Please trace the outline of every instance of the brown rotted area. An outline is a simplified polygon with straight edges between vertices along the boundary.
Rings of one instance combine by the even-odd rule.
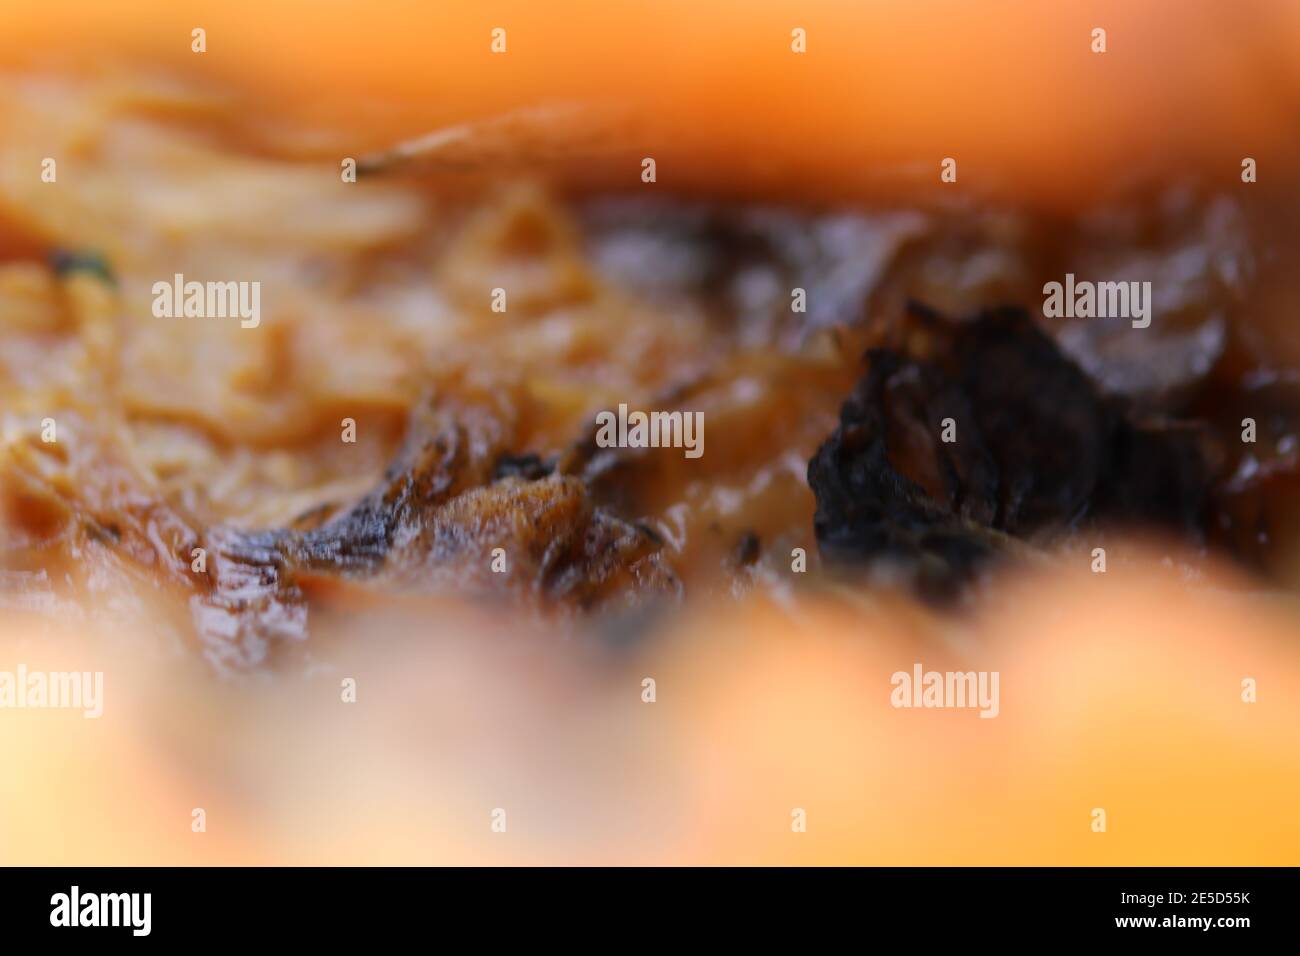
[[[957,323],[916,307],[897,347],[872,349],[865,357],[868,368],[841,409],[840,425],[809,462],[808,481],[818,500],[813,524],[823,558],[832,564],[886,567],[905,576],[929,597],[948,598],[992,559],[1017,552],[1013,539],[1043,540],[1085,527],[1118,523],[1157,525],[1198,543],[1204,539],[1215,469],[1210,434],[1188,421],[1141,422],[1121,400],[1105,397],[1021,308],[1000,308]]]
[[[220,527],[209,531],[216,558],[200,622],[225,619],[227,644],[259,653],[269,638],[290,637],[300,627],[306,589],[343,578],[374,593],[452,592],[494,600],[503,588],[512,591],[514,600],[548,612],[566,606],[585,611],[629,606],[652,598],[678,598],[682,587],[652,536],[593,503],[582,479],[548,472],[533,455],[513,455],[504,451],[511,435],[509,408],[483,394],[477,403],[423,401],[413,414],[404,446],[377,486],[356,504],[309,527],[250,532]]]

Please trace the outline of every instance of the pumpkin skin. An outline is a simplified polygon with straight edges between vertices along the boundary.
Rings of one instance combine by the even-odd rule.
[[[1130,4],[1109,0],[1080,9],[1009,0],[989,12],[952,0],[917,9],[817,0],[792,12],[777,4],[750,4],[743,18],[680,0],[618,11],[597,0],[567,0],[563,18],[524,0],[507,0],[489,9],[398,0],[370,4],[365,13],[292,0],[268,8],[249,0],[213,6],[194,0],[134,0],[124,8],[98,9],[77,0],[55,0],[42,6],[8,5],[0,18],[0,67],[27,69],[53,64],[66,72],[148,64],[234,92],[285,141],[286,125],[306,120],[312,135],[292,148],[324,155],[353,155],[458,122],[552,101],[627,100],[655,122],[654,153],[675,186],[714,196],[905,200],[934,193],[943,157],[956,158],[962,188],[1059,210],[1086,208],[1125,178],[1149,168],[1236,176],[1242,156],[1254,156],[1267,172],[1260,182],[1283,181],[1297,167],[1275,107],[1300,91],[1300,71],[1288,42],[1300,26],[1300,11],[1284,0],[1259,0],[1236,12],[1210,2]],[[603,185],[639,174],[638,162],[594,181],[588,168],[571,177],[579,185]],[[791,52],[791,30],[797,26],[807,33],[807,53]],[[507,53],[492,54],[492,29],[508,30]],[[1092,53],[1092,30],[1107,29],[1108,52]],[[191,30],[207,30],[206,53],[192,53]],[[1220,43],[1226,29],[1247,31],[1243,43]]]

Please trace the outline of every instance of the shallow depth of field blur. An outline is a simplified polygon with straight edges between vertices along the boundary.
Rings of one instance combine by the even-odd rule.
[[[195,662],[141,650],[141,636],[7,639],[31,668],[103,667],[106,714],[90,721],[73,712],[9,711],[0,747],[5,860],[32,863],[503,863],[1244,864],[1291,864],[1300,845],[1300,759],[1294,744],[1300,688],[1294,605],[1186,587],[1170,577],[1132,572],[1102,580],[1089,574],[1008,582],[972,621],[938,624],[899,607],[812,610],[792,615],[772,606],[702,613],[650,647],[594,660],[568,644],[501,632],[493,617],[372,626],[366,636],[339,635],[332,670],[303,680],[216,686]],[[918,661],[933,669],[995,669],[1001,671],[1001,715],[984,721],[968,710],[895,710],[888,704],[890,674]],[[342,676],[358,680],[357,704],[338,702]],[[1258,680],[1259,702],[1241,703],[1241,678]],[[207,833],[189,832],[194,807],[207,810]],[[1090,832],[1092,809],[1107,810],[1107,833]],[[641,679],[657,680],[657,702],[641,703]],[[807,812],[807,833],[790,832],[794,807]],[[489,830],[496,807],[507,810],[507,833]]]
[[[1178,546],[1152,538],[1110,540],[1112,571],[1096,576],[1079,560],[999,573],[971,609],[951,615],[891,593],[828,591],[695,600],[636,641],[581,641],[456,598],[313,618],[311,667],[221,679],[193,648],[148,623],[163,600],[144,585],[112,599],[133,608],[125,622],[92,608],[54,621],[15,606],[0,607],[0,669],[104,671],[104,717],[89,721],[74,711],[0,709],[0,864],[727,864],[1295,864],[1300,861],[1300,617],[1294,559],[1269,583],[1214,557],[1189,581]],[[1083,211],[1136,168],[1235,181],[1243,154],[1258,157],[1262,201],[1297,204],[1300,7],[1286,3],[908,3],[595,3],[452,5],[387,0],[357,5],[50,0],[0,12],[0,82],[158,91],[152,110],[178,128],[194,117],[168,114],[172,79],[222,92],[238,145],[257,158],[286,147],[305,160],[363,153],[436,127],[540,101],[622,95],[640,105],[668,137],[661,182],[692,195],[875,202],[925,199],[933,157],[955,155],[989,201],[1051,217]],[[131,251],[132,198],[148,192],[148,171],[121,193],[103,181],[104,221],[42,220],[43,186],[22,171],[43,145],[4,134],[56,135],[72,152],[66,175],[113,160],[74,150],[103,136],[16,96],[0,104],[0,267],[45,253],[23,230],[86,230]],[[370,255],[367,241],[415,229],[399,196],[323,211],[309,222],[257,222],[258,196],[230,195],[229,235],[198,236],[185,253],[270,262],[278,250],[235,241],[269,228],[279,244],[328,231],[320,253]],[[890,675],[920,662],[928,670],[999,670],[1001,715],[890,707]],[[1275,287],[1262,326],[1282,364],[1300,362],[1300,335],[1286,322],[1300,289]],[[204,359],[167,380],[142,344],[132,360],[204,416]],[[201,214],[176,190],[139,215],[181,227]],[[557,171],[556,195],[618,176],[586,167]],[[247,403],[238,414],[270,435],[287,412]],[[1112,46],[1103,72],[1087,50],[1088,30],[1106,25]],[[490,28],[509,26],[512,52],[504,64],[485,53]],[[790,26],[808,28],[810,55],[789,61]],[[208,28],[210,52],[198,58],[188,48],[193,25]],[[371,398],[400,419],[380,369]],[[323,370],[340,342],[325,336],[314,344]],[[357,702],[340,702],[343,679],[356,679]],[[1091,832],[1093,808],[1106,810],[1107,832]],[[1295,252],[1296,236],[1282,229],[1277,252]],[[193,809],[205,809],[206,833],[191,832]],[[794,809],[806,811],[807,833],[791,832]],[[507,832],[491,832],[494,809],[506,810]],[[643,678],[656,680],[656,702],[642,702]],[[354,494],[366,481],[344,475],[337,486]],[[1258,686],[1257,702],[1242,702],[1245,678]],[[239,502],[255,518],[263,501]]]

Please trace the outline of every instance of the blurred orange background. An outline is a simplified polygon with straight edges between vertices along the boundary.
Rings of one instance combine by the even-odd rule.
[[[146,635],[5,636],[3,666],[104,668],[104,716],[96,721],[65,711],[6,711],[0,746],[0,841],[4,862],[36,864],[511,864],[1294,865],[1300,855],[1299,665],[1293,604],[1137,572],[1093,576],[1085,572],[1003,582],[971,620],[959,622],[873,600],[871,608],[758,606],[703,611],[624,655],[601,656],[542,636],[507,632],[499,616],[370,622],[365,632],[328,636],[330,665],[309,677],[219,684],[198,663],[161,654]],[[999,670],[1000,716],[981,720],[974,710],[893,709],[890,676],[918,662],[928,669]],[[343,677],[357,680],[357,703],[339,702]],[[190,832],[194,807],[207,812],[207,832]],[[1241,681],[1256,680],[1258,702],[1243,703]],[[642,679],[656,679],[656,702],[642,702]],[[489,829],[496,808],[507,811],[505,834]],[[1092,832],[1094,808],[1106,812],[1106,833]],[[794,809],[806,813],[807,831],[791,831]]]
[[[278,118],[316,131],[321,151],[359,152],[445,124],[557,99],[615,98],[640,106],[656,123],[646,145],[660,161],[664,186],[743,194],[774,192],[828,198],[897,196],[900,190],[934,189],[941,157],[958,158],[964,188],[1028,203],[1075,209],[1133,176],[1153,169],[1238,177],[1243,155],[1259,161],[1261,189],[1277,188],[1294,173],[1300,109],[1300,6],[1286,0],[1049,3],[1030,0],[881,0],[865,3],[659,0],[649,3],[572,0],[446,4],[415,0],[373,2],[130,0],[101,5],[80,0],[49,0],[38,5],[8,4],[0,15],[0,68],[75,71],[154,67],[192,78],[209,78],[274,130]],[[491,29],[507,29],[507,54],[490,53]],[[807,30],[807,54],[790,53],[791,29]],[[207,30],[207,53],[191,53],[191,29]],[[1107,53],[1090,52],[1095,27],[1107,30]]]

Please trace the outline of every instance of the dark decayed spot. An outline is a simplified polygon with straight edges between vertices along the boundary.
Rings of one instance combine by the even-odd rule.
[[[536,454],[530,453],[521,455],[503,454],[495,460],[492,476],[493,481],[507,477],[515,476],[530,481],[542,478],[550,474],[554,468],[553,464],[545,462]]]
[[[813,526],[823,558],[831,565],[864,565],[901,574],[926,596],[949,599],[991,558],[1017,551],[1016,538],[1041,542],[1084,525],[1115,523],[1163,526],[1196,541],[1202,538],[1212,471],[1202,431],[1182,424],[1138,422],[1120,401],[1101,396],[1091,381],[1020,308],[1001,308],[958,323],[920,311],[903,347],[874,349],[866,357],[868,369],[842,407],[839,426],[811,459],[807,475],[817,503]]]
[[[66,278],[76,273],[86,273],[94,276],[106,283],[114,284],[116,280],[113,271],[103,255],[95,251],[79,250],[55,250],[50,256],[50,266],[58,278]]]
[[[751,565],[757,561],[760,555],[761,549],[760,539],[754,531],[745,531],[737,542],[732,554],[732,560],[733,566],[739,568]]]

